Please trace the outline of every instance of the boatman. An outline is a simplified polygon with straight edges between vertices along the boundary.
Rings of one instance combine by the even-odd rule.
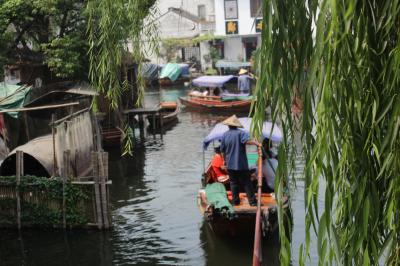
[[[239,73],[238,82],[238,88],[240,92],[241,93],[246,94],[250,94],[251,88],[251,80],[253,79],[252,77],[248,75],[248,71],[245,69],[240,69]]]
[[[232,195],[232,201],[233,205],[239,205],[240,203],[239,190],[240,186],[243,186],[247,196],[250,206],[256,206],[257,204],[254,192],[250,178],[250,174],[246,152],[246,144],[250,144],[259,146],[258,142],[251,141],[249,134],[237,128],[244,128],[235,114],[222,122],[222,124],[229,126],[229,130],[223,134],[220,147],[225,160],[225,162],[229,176]]]

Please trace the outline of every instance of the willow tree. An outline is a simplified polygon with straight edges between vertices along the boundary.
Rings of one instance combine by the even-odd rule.
[[[130,61],[135,63],[139,68],[139,73],[141,65],[148,53],[157,52],[157,34],[156,23],[154,23],[157,10],[154,4],[157,0],[89,0],[87,4],[88,20],[88,26],[87,30],[89,38],[89,77],[92,84],[98,91],[106,95],[114,109],[120,102],[123,91],[129,89],[136,89],[139,93],[137,104],[141,103],[143,95],[144,85],[140,74],[134,88],[129,88],[127,82],[127,68]]]
[[[262,34],[262,43],[257,62],[259,78],[256,91],[257,101],[254,106],[255,113],[253,127],[257,134],[261,122],[265,117],[265,106],[271,106],[273,119],[281,120],[285,138],[279,150],[288,156],[281,156],[277,185],[279,194],[292,176],[290,170],[293,165],[294,136],[299,130],[302,140],[301,150],[306,161],[304,172],[305,188],[306,235],[305,244],[300,247],[300,264],[307,264],[310,247],[310,233],[313,229],[317,235],[319,261],[320,265],[376,265],[383,262],[387,265],[400,265],[400,140],[399,136],[400,116],[400,46],[399,38],[400,22],[400,4],[397,0],[341,1],[313,0],[292,0],[286,1],[264,0],[264,26]],[[288,265],[290,260],[290,243],[282,229],[280,231],[282,265]],[[297,117],[293,114],[293,102],[302,102],[302,111]],[[323,213],[319,212],[318,199],[324,196]],[[324,183],[325,194],[319,196],[319,186]],[[279,219],[282,225],[284,216],[280,208]]]

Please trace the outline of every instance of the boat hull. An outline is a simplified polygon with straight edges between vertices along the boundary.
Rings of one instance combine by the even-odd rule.
[[[189,82],[190,80],[190,78],[188,77],[181,77],[174,81],[169,80],[171,79],[165,78],[159,79],[158,82],[160,86],[160,87],[164,87],[173,86],[182,85],[186,82]]]
[[[180,97],[180,102],[188,108],[194,110],[202,111],[207,110],[213,112],[220,112],[243,113],[249,113],[251,105],[251,100],[244,100],[224,102],[220,100],[214,100],[212,99],[208,100],[207,98],[203,99],[191,98]]]
[[[216,235],[227,236],[235,236],[244,237],[253,236],[255,232],[255,225],[257,208],[248,205],[246,197],[242,192],[239,196],[243,199],[241,205],[237,206],[234,206],[235,213],[233,218],[222,215],[215,211],[208,203],[205,196],[204,190],[200,190],[198,196],[198,206],[206,221],[212,230]],[[278,229],[277,208],[277,203],[270,193],[262,193],[262,217],[264,225],[263,230],[264,230],[263,235],[267,237],[275,233]],[[287,213],[289,209],[287,196],[285,197],[285,201],[284,208]]]
[[[155,116],[151,115],[148,115],[147,117],[149,124],[149,129],[154,129],[159,130],[160,128],[161,123],[160,119],[160,115],[162,116],[162,121],[163,127],[167,127],[171,124],[175,124],[178,120],[178,114],[180,111],[180,106],[179,102],[164,102],[157,106],[160,108],[160,114]]]

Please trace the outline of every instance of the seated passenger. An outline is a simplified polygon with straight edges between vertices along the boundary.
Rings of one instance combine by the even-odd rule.
[[[220,148],[219,146],[214,148],[215,152],[215,154],[211,162],[211,165],[215,174],[216,180],[213,181],[218,182],[225,183],[229,181],[229,177],[227,171],[227,169],[225,165],[223,157],[222,157]]]

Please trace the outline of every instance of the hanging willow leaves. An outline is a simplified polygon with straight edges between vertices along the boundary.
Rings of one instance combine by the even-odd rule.
[[[399,39],[400,19],[400,2],[395,0],[345,1],[292,0],[288,1],[264,0],[264,25],[262,35],[262,43],[256,64],[259,78],[256,91],[257,101],[254,105],[253,130],[259,135],[258,126],[265,119],[265,106],[271,106],[273,120],[280,119],[285,136],[280,151],[286,152],[287,161],[293,161],[294,136],[300,129],[302,152],[306,161],[304,172],[305,187],[306,239],[300,250],[300,264],[307,264],[310,250],[310,234],[312,229],[318,236],[319,264],[358,265],[376,265],[383,261],[387,265],[400,265],[400,140],[399,136],[400,116],[400,43]],[[280,230],[282,264],[289,265],[290,244],[284,230]],[[280,171],[279,179],[286,180],[291,178],[290,171]],[[321,195],[325,201],[324,206],[318,206],[318,199]],[[325,194],[319,195],[319,187],[324,184]],[[291,183],[278,180],[280,186]],[[293,167],[293,163],[283,165],[279,167]],[[318,212],[319,207],[323,208],[323,213]]]
[[[113,109],[122,108],[121,105],[123,93],[128,91],[131,99],[125,107],[133,107],[130,101],[135,101],[136,106],[143,106],[144,89],[145,85],[141,73],[142,64],[147,56],[154,53],[158,55],[158,33],[156,20],[155,18],[158,13],[155,4],[156,0],[91,0],[87,2],[88,21],[88,25],[87,29],[89,42],[89,76],[91,83],[101,94],[105,95]],[[124,125],[124,150],[123,154],[132,154],[133,141],[133,135],[129,126]],[[137,67],[136,74],[136,82],[131,85],[128,81],[128,68],[133,62]]]
[[[157,13],[157,8],[154,6],[155,0],[90,0],[87,4],[88,19],[89,53],[90,68],[89,73],[90,80],[93,86],[100,92],[105,94],[110,101],[113,108],[117,107],[120,101],[123,90],[130,89],[137,89],[139,93],[136,105],[141,105],[143,99],[144,83],[140,73],[141,64],[145,59],[146,55],[158,52],[158,37],[155,20]],[[138,66],[136,87],[129,88],[127,81],[127,68],[130,60]]]

